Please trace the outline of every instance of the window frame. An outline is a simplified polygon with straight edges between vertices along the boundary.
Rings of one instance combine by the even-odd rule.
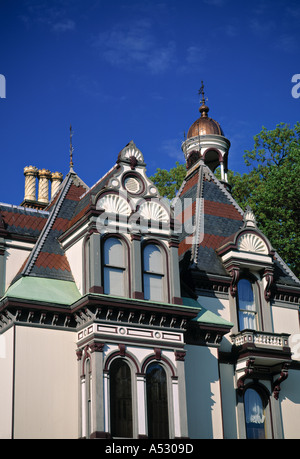
[[[245,400],[245,396],[246,392],[250,389],[254,390],[259,396],[262,402],[264,413],[265,418],[264,421],[264,439],[273,439],[274,437],[273,417],[271,411],[272,410],[271,405],[271,397],[270,392],[265,385],[261,383],[256,379],[245,386],[245,389],[242,396],[243,414],[243,418],[245,429],[244,434],[244,438],[248,440],[247,433],[246,413]]]
[[[253,312],[255,315],[255,321],[256,329],[251,329],[255,332],[264,331],[264,318],[262,309],[264,305],[262,301],[261,289],[263,288],[262,279],[257,276],[251,272],[242,272],[240,276],[236,285],[237,288],[235,297],[233,300],[234,308],[234,312],[236,320],[236,331],[239,333],[249,329],[245,328],[241,329],[240,325],[239,312],[242,311],[252,312],[253,311],[240,310],[239,303],[239,297],[238,286],[239,282],[243,280],[247,280],[251,284],[253,296],[253,301],[255,308]]]
[[[125,359],[121,357],[115,357],[111,362],[109,368],[109,398],[108,402],[110,417],[109,425],[110,427],[110,431],[112,438],[123,438],[121,439],[130,438],[135,438],[135,413],[134,394],[133,390],[135,382],[135,378],[133,377],[132,370],[130,363]],[[130,389],[131,411],[131,436],[129,437],[124,436],[120,437],[118,436],[114,436],[112,420],[115,419],[112,412],[112,396],[113,398],[112,389],[113,380],[112,377],[112,368],[119,363],[127,366],[130,377]]]
[[[167,439],[171,438],[170,435],[170,411],[169,406],[170,402],[169,391],[170,391],[168,381],[168,374],[166,370],[162,364],[156,360],[152,360],[147,367],[145,373],[145,381],[146,385],[145,390],[145,402],[146,408],[147,426],[148,438],[158,439],[163,438]],[[149,386],[148,374],[151,370],[151,367],[156,367],[158,366],[163,373],[165,378],[163,391],[165,391],[165,402],[166,406],[163,408],[166,410],[167,424],[166,431],[167,429],[167,436],[155,436],[157,435],[150,436],[149,432],[150,416],[149,408],[150,406],[149,394],[148,390]]]
[[[153,240],[148,240],[143,244],[141,253],[142,259],[142,287],[145,300],[150,301],[155,301],[162,302],[169,301],[168,275],[168,266],[166,249],[162,245],[159,241]],[[145,250],[150,246],[154,246],[159,250],[161,257],[161,263],[162,271],[161,273],[150,271],[145,270]],[[151,275],[155,278],[160,278],[161,280],[162,291],[161,292],[161,300],[150,298],[152,297],[146,298],[145,291],[145,276],[151,276]]]
[[[109,236],[103,238],[102,243],[102,258],[101,262],[102,268],[102,280],[103,290],[104,294],[108,295],[124,297],[130,297],[130,288],[129,284],[130,278],[129,276],[130,268],[129,249],[127,244],[122,237],[114,234],[110,234]],[[118,266],[111,264],[105,264],[106,251],[105,244],[114,239],[120,243],[122,247],[123,253],[123,266]],[[106,287],[107,287],[105,279],[106,276],[105,273],[110,270],[117,270],[122,273],[123,285],[123,294],[119,294],[108,292]]]
[[[241,332],[249,328],[245,327],[243,328],[242,329],[241,324],[242,318],[239,316],[243,316],[244,313],[248,313],[252,316],[254,316],[255,328],[250,328],[252,330],[257,331],[259,327],[258,315],[257,300],[254,290],[254,282],[250,280],[251,279],[247,277],[244,277],[240,278],[237,284],[237,291],[236,302],[237,310],[238,330]],[[240,299],[239,284],[243,281],[244,281],[248,282],[251,288],[251,290],[253,298],[253,303],[254,309],[252,310],[242,309],[240,306]]]

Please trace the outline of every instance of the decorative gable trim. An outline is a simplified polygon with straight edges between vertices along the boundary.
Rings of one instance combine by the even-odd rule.
[[[144,159],[143,155],[139,149],[138,149],[133,141],[130,141],[121,151],[119,154],[118,158],[118,162],[120,161],[124,161],[129,162],[132,168],[133,170],[137,164],[141,165],[144,164]]]

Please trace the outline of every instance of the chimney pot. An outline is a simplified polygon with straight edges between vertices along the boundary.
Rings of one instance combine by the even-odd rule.
[[[32,166],[27,166],[24,168],[25,182],[25,191],[24,200],[35,201],[36,199],[36,178],[38,173],[38,169],[36,167]]]
[[[51,200],[53,197],[56,193],[63,179],[63,174],[59,172],[55,172],[51,174],[52,185],[51,188]]]
[[[49,201],[49,181],[51,177],[51,172],[46,169],[42,169],[38,171],[39,184],[38,195],[38,201],[44,203],[48,203]]]

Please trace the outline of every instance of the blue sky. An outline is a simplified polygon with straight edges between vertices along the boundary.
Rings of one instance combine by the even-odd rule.
[[[280,121],[294,125],[299,119],[300,98],[292,98],[292,76],[300,73],[300,1],[253,1],[245,2],[230,0],[153,0],[149,1],[127,0],[0,0],[0,73],[6,78],[6,98],[0,98],[0,144],[1,162],[0,201],[18,205],[23,201],[24,187],[23,169],[27,164],[67,174],[69,167],[69,125],[73,125],[74,169],[90,187],[116,162],[118,152],[132,139],[145,156],[149,176],[158,168],[174,167],[176,160],[183,162],[181,146],[185,133],[199,115],[199,89],[203,79],[210,109],[209,115],[219,122],[231,144],[228,168],[241,172],[247,171],[243,158],[244,150],[253,148],[253,137],[264,126],[272,130]]]

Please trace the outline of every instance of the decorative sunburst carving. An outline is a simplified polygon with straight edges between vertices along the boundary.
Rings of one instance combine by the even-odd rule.
[[[161,205],[154,201],[148,201],[150,202],[145,202],[140,206],[139,211],[140,215],[146,219],[146,220],[150,220],[164,222],[168,222],[169,218],[167,211]]]
[[[124,159],[130,159],[131,157],[135,157],[138,163],[142,163],[145,161],[141,152],[136,146],[132,140],[122,151],[120,156]]]
[[[112,194],[108,194],[99,199],[97,203],[97,209],[104,209],[106,212],[111,213],[126,215],[130,215],[131,211],[131,209],[127,201],[122,197],[118,195]]]
[[[256,253],[261,254],[268,254],[268,250],[266,245],[264,241],[255,234],[250,233],[246,233],[241,236],[238,242],[238,249],[241,251]]]

